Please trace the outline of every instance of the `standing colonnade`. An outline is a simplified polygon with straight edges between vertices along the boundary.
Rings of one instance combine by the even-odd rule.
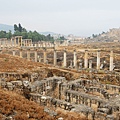
[[[92,60],[89,60],[88,55],[89,51],[87,50],[85,50],[84,55],[84,67],[85,69],[89,68],[92,69],[93,64]],[[39,49],[35,49],[33,50],[27,49],[27,52],[26,52],[27,54],[27,60],[30,60],[31,59],[30,54],[32,52],[34,52],[34,61],[37,62],[38,60],[38,55]],[[77,53],[75,49],[73,52],[73,63],[72,67],[76,69],[77,67]],[[67,52],[66,48],[63,52],[63,67],[66,68],[67,68]],[[58,57],[57,52],[59,52],[55,49],[53,49],[53,65],[56,66],[57,64],[57,59]],[[109,70],[112,71],[113,71],[114,67],[113,62],[113,51],[111,51],[110,56]],[[100,68],[100,50],[98,50],[97,53],[96,68],[98,71]],[[47,60],[47,52],[48,52],[46,48],[44,48],[43,51],[43,63],[47,64],[48,63]],[[26,50],[22,49],[19,50],[20,56],[21,59],[23,54],[21,53],[24,51],[26,51]],[[15,50],[13,50],[13,56],[15,56]]]

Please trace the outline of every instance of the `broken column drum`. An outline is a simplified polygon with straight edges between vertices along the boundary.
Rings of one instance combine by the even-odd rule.
[[[15,50],[13,50],[13,56],[15,56]]]

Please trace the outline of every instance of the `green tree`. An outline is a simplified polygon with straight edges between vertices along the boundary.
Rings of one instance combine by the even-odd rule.
[[[31,32],[33,31],[28,31],[24,28],[22,27],[20,23],[19,22],[18,27],[15,23],[14,26],[14,33],[13,35],[11,31],[8,32],[4,31],[0,31],[0,38],[8,38],[9,39],[13,36],[22,36],[24,40],[25,39],[31,39],[34,41],[32,42],[42,41],[40,40],[47,41],[53,41],[53,36],[52,38],[50,34],[46,36],[40,34],[36,31]]]
[[[6,38],[10,39],[12,37],[12,33],[10,29],[8,33],[6,33]]]
[[[14,24],[14,31],[18,31],[18,28],[16,24]]]
[[[92,35],[93,38],[97,37],[97,35],[93,34]]]
[[[60,40],[65,40],[65,38],[66,37],[62,36],[61,35]]]
[[[6,38],[6,31],[0,31],[0,38]]]
[[[19,23],[18,27],[19,25],[18,29],[19,27],[19,32],[22,32],[22,28],[23,29],[20,23]]]

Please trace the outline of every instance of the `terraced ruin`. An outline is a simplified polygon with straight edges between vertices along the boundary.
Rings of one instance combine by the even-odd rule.
[[[21,99],[27,101],[28,104],[34,104],[34,109],[26,105],[26,111],[19,107],[20,111],[16,108],[20,106],[13,107],[13,103],[10,102],[11,106],[9,108],[5,107],[5,104],[1,104],[0,110],[4,112],[0,112],[0,117],[4,119],[13,119],[17,120],[22,119],[21,117],[25,116],[25,120],[29,119],[34,120],[44,119],[49,120],[78,120],[82,119],[95,120],[120,120],[120,61],[120,43],[108,43],[102,44],[97,44],[73,46],[69,46],[65,47],[61,46],[49,46],[44,47],[39,45],[31,46],[7,46],[1,49],[0,60],[0,85],[1,87],[0,92],[1,96],[12,94],[17,96]],[[38,109],[43,110],[38,116]],[[6,98],[0,99],[4,103],[7,96]],[[36,106],[41,107],[36,110]],[[22,102],[21,100],[21,104],[27,103],[26,102]],[[11,95],[11,102],[13,98],[14,99]],[[2,110],[3,106],[5,108],[6,109]],[[8,110],[8,113],[3,111]],[[20,104],[20,102],[17,103]]]

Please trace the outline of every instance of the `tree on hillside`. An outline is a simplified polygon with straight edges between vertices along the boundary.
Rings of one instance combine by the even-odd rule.
[[[54,40],[53,37],[52,38],[50,34],[47,36],[39,34],[37,31],[31,32],[33,31],[27,31],[25,28],[24,29],[20,23],[17,25],[18,24],[14,24],[14,33],[13,35],[11,31],[8,32],[4,31],[0,31],[0,38],[8,38],[9,39],[13,36],[22,36],[24,40],[25,39],[31,39],[34,41],[32,42],[42,41],[40,40],[45,41],[53,41]]]
[[[52,38],[50,34],[49,34],[46,36],[48,41],[49,41],[53,40],[53,36]]]
[[[66,40],[64,36],[62,36],[61,35],[60,40]]]
[[[23,29],[20,23],[19,22],[18,28],[19,32],[22,32],[22,28]]]
[[[18,31],[18,28],[16,24],[14,24],[14,30],[15,32]]]
[[[0,31],[0,38],[6,38],[6,31]]]
[[[24,28],[23,28],[21,24],[19,22],[18,27],[15,23],[14,25],[14,29],[15,33],[17,31],[22,32],[26,32],[28,31]]]
[[[93,35],[92,33],[92,37],[95,38],[98,36],[94,34]]]
[[[6,33],[6,38],[10,39],[12,37],[12,33],[10,29],[8,33]]]

